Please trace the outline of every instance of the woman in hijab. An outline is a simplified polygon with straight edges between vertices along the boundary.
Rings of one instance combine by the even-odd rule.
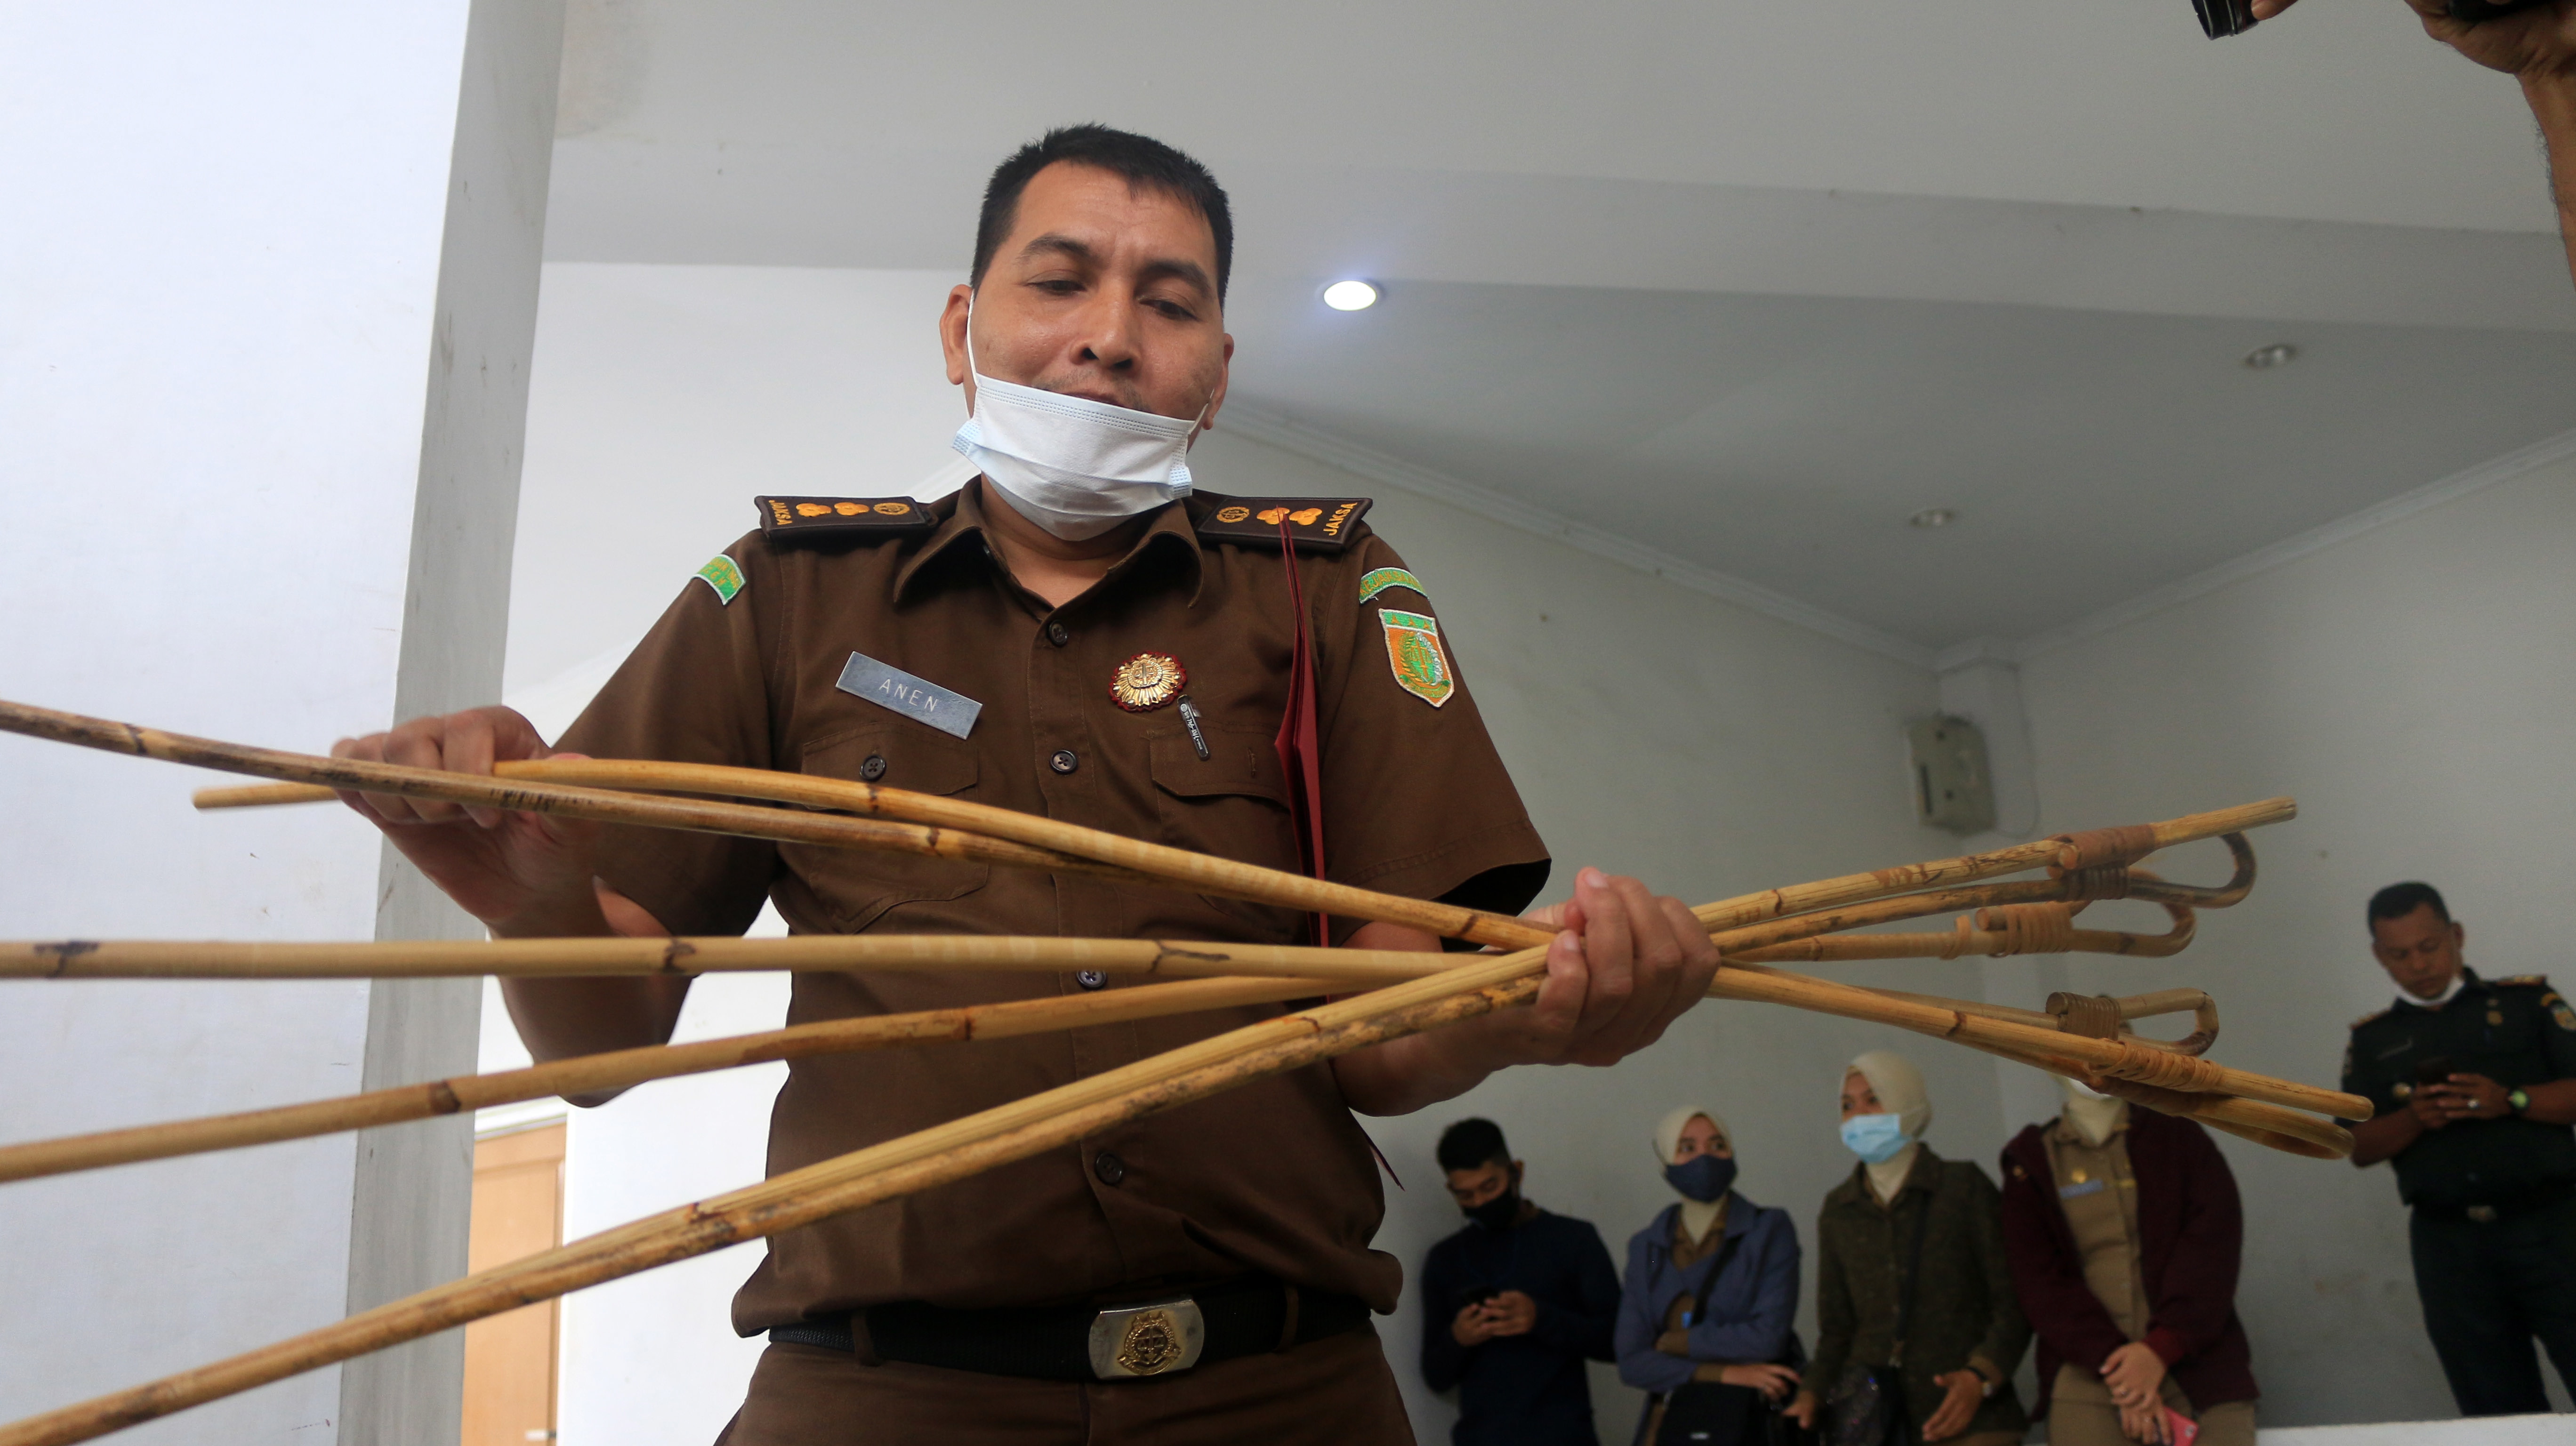
[[[1716,1111],[1687,1105],[1668,1113],[1656,1127],[1652,1144],[1665,1181],[1681,1197],[1629,1241],[1615,1343],[1622,1381],[1655,1394],[1635,1440],[1641,1446],[1658,1443],[1674,1393],[1687,1386],[1724,1387],[1747,1428],[1756,1419],[1760,1401],[1784,1401],[1799,1383],[1796,1371],[1781,1361],[1792,1349],[1801,1251],[1788,1213],[1754,1204],[1733,1191],[1737,1168],[1731,1134]]]
[[[1818,1342],[1810,1372],[1790,1413],[1811,1426],[1821,1415],[1838,1424],[1837,1438],[1876,1408],[1893,1419],[1892,1440],[2013,1446],[2028,1426],[2010,1381],[2031,1333],[2019,1309],[2003,1243],[1998,1188],[1975,1163],[1944,1161],[1920,1141],[1933,1116],[1921,1072],[1899,1055],[1875,1050],[1852,1061],[1842,1083],[1840,1136],[1859,1161],[1851,1177],[1828,1194],[1819,1217]]]
[[[2004,1151],[2003,1222],[2020,1299],[2038,1334],[2039,1400],[2052,1446],[2115,1446],[2171,1440],[2169,1415],[2193,1421],[2201,1446],[2253,1446],[2257,1397],[2247,1335],[2233,1305],[2243,1244],[2241,1204],[2230,1169],[2201,1125],[2189,1120],[2141,1110],[2061,1076],[2065,1105],[2058,1120],[2024,1129]]]

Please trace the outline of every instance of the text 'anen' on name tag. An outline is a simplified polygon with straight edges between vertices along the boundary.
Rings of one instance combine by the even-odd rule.
[[[983,704],[854,651],[835,684],[843,691],[920,721],[963,740],[969,735]]]

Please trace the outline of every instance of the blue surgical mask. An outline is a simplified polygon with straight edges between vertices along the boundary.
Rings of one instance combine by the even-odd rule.
[[[1903,1130],[1899,1115],[1882,1113],[1854,1116],[1841,1122],[1839,1133],[1843,1143],[1864,1161],[1871,1164],[1880,1164],[1891,1160],[1911,1142]]]
[[[1704,1204],[1716,1202],[1729,1191],[1737,1173],[1737,1163],[1731,1159],[1703,1153],[1683,1163],[1666,1166],[1663,1173],[1668,1184],[1687,1199]]]

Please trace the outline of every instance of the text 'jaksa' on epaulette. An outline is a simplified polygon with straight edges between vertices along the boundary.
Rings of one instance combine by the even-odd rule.
[[[1300,551],[1339,552],[1346,548],[1374,499],[1362,498],[1238,498],[1201,494],[1217,505],[1196,527],[1203,540],[1278,547],[1283,527]]]

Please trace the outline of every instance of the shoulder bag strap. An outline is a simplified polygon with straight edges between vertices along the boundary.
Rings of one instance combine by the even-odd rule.
[[[1927,1191],[1921,1205],[1909,1248],[1905,1272],[1901,1285],[1895,1333],[1888,1364],[1892,1366],[1901,1363],[1919,1276],[1923,1248],[1934,1197],[1932,1192]]]
[[[1742,1239],[1742,1235],[1724,1235],[1709,1272],[1696,1292],[1689,1320],[1694,1326],[1705,1319],[1708,1301],[1715,1285],[1730,1261]]]

